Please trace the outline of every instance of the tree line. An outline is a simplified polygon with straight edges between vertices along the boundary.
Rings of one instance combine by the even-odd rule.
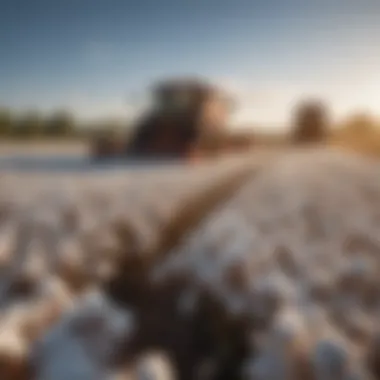
[[[16,111],[0,106],[0,138],[28,139],[33,138],[79,138],[88,136],[92,131],[97,130],[113,132],[120,131],[120,125],[111,120],[99,120],[85,125],[76,118],[74,114],[64,110],[58,110],[49,114],[45,114],[34,110],[23,112]],[[350,115],[340,122],[338,125],[327,127],[328,135],[345,139],[372,141],[371,144],[380,144],[380,121],[375,117],[367,113],[362,113],[358,112]],[[254,137],[261,134],[254,129],[243,136],[236,136],[234,140],[239,137],[241,143],[249,143],[252,139],[258,141]],[[288,133],[292,134],[295,133],[295,129],[291,127]],[[305,127],[310,128],[306,123]]]
[[[79,138],[85,136],[95,129],[100,129],[115,130],[118,126],[112,121],[101,121],[84,124],[77,119],[74,114],[64,110],[58,110],[49,114],[44,114],[35,110],[24,112],[13,111],[7,108],[0,108],[0,138],[28,139],[33,138]]]

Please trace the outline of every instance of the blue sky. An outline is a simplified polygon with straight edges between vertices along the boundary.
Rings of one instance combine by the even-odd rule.
[[[57,108],[68,108],[84,118],[132,115],[138,108],[130,99],[134,97],[141,100],[147,87],[153,80],[162,76],[194,74],[209,78],[228,88],[239,99],[240,107],[234,117],[236,122],[248,122],[279,125],[284,123],[293,103],[305,95],[322,96],[331,103],[336,115],[342,115],[353,108],[367,108],[380,114],[380,0],[132,0],[0,0],[0,104],[23,109],[34,107],[47,111]]]

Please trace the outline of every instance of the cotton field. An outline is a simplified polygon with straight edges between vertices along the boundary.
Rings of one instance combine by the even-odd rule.
[[[1,172],[0,195],[0,379],[5,380],[146,380],[236,380],[317,380],[380,379],[380,167],[378,162],[338,151],[309,150],[265,155],[252,155],[186,168],[174,167],[140,171],[118,171],[66,174]]]

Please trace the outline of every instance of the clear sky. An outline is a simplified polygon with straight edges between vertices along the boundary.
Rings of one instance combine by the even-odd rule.
[[[163,76],[182,74],[195,74],[215,80],[230,89],[240,101],[240,107],[235,116],[235,121],[262,123],[276,125],[284,123],[294,102],[304,95],[319,95],[331,102],[335,114],[339,116],[354,108],[366,108],[380,114],[380,0],[0,0],[0,104],[23,109],[33,107],[48,111],[57,108],[67,107],[83,117],[131,115],[136,107],[130,99],[134,97],[141,98],[150,81]]]

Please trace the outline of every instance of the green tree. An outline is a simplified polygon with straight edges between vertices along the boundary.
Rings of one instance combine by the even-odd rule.
[[[357,113],[350,116],[346,121],[343,126],[348,133],[360,135],[366,134],[370,134],[374,131],[376,127],[376,123],[373,116],[365,112],[360,112],[362,113]]]
[[[76,127],[75,122],[73,115],[68,112],[64,111],[56,111],[45,123],[44,130],[44,134],[48,136],[52,136],[57,137],[74,135]]]
[[[39,136],[43,133],[44,125],[44,121],[42,116],[36,111],[29,111],[22,115],[19,119],[14,129],[14,134],[19,137],[26,138],[30,138],[34,137]]]
[[[12,116],[11,111],[5,108],[0,108],[0,136],[4,136],[5,137],[10,135],[12,130]]]

